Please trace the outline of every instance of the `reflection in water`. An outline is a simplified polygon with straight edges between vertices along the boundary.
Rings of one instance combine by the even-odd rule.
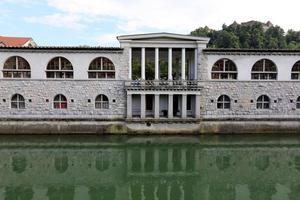
[[[300,196],[300,140],[295,136],[286,136],[285,138],[248,136],[204,137],[103,137],[99,138],[95,137],[65,136],[17,137],[1,136],[0,143],[0,199],[11,200],[75,200],[79,199],[102,200],[218,200],[273,200],[277,199],[288,200],[298,200]]]

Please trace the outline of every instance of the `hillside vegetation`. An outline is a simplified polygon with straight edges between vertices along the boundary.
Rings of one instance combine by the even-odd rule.
[[[256,21],[251,21],[239,24],[235,22],[228,26],[223,24],[222,30],[213,30],[206,26],[205,27],[201,27],[191,32],[191,35],[198,36],[203,36],[211,38],[208,47],[213,48],[236,48],[259,49],[300,49],[300,31],[295,31],[291,29],[286,32],[279,26],[274,25],[270,22],[264,23]]]

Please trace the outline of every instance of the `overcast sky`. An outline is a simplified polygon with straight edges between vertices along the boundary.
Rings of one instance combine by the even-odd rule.
[[[264,22],[271,21],[272,23],[280,26],[286,30],[291,29],[300,30],[300,0],[287,0],[283,1],[273,0],[181,0],[0,0],[0,35],[21,36],[32,36],[39,45],[68,45],[117,46],[116,35],[152,32],[172,32],[186,34],[195,29],[201,26],[208,26],[215,29],[221,29],[223,23],[228,25],[235,21],[239,23],[251,20],[256,20]]]

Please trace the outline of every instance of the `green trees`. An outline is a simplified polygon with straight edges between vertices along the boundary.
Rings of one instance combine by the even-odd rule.
[[[205,27],[201,27],[191,32],[191,35],[199,36],[203,36],[210,37],[211,39],[208,46],[211,48],[236,48],[259,49],[300,49],[300,31],[289,30],[286,34],[281,27],[275,26],[270,22],[264,23],[256,21],[250,21],[243,23],[239,24],[236,22],[228,26],[224,25],[222,26],[222,30],[213,30],[206,26]]]

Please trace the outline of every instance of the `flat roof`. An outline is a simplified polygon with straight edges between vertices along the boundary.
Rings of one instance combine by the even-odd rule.
[[[206,48],[208,49],[203,49],[204,52],[220,53],[224,52],[225,53],[300,53],[300,49],[242,49],[224,48]]]

